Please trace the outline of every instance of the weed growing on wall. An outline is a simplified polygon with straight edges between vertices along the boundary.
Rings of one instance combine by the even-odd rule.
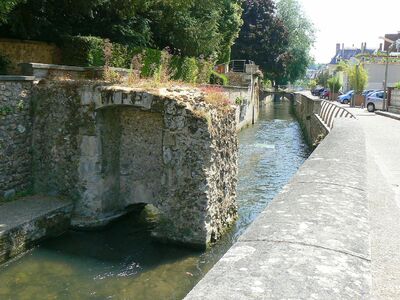
[[[228,97],[224,92],[223,88],[214,86],[206,86],[201,88],[204,94],[204,98],[206,102],[216,107],[226,109],[230,108],[232,104]]]

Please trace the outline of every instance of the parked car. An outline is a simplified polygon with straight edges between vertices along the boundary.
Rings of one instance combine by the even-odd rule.
[[[320,96],[320,93],[324,90],[326,89],[323,87],[318,87],[314,89],[313,89],[311,93],[312,93],[312,95],[316,96]]]
[[[365,102],[366,107],[369,112],[373,112],[378,109],[382,109],[383,107],[383,105],[384,91],[378,91],[368,95]]]
[[[324,99],[328,99],[330,94],[330,90],[328,89],[324,89],[320,94],[320,98]]]
[[[349,91],[343,95],[339,96],[337,100],[339,102],[343,104],[347,104],[350,103],[351,100],[353,96],[354,92],[355,91],[351,90]]]
[[[363,96],[366,97],[370,94],[379,90],[374,89],[367,89],[369,90],[364,90],[362,93]]]

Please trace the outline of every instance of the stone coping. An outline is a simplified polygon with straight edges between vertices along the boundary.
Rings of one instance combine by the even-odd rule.
[[[359,121],[351,119],[340,119],[335,123],[335,127],[299,170],[291,181],[222,258],[186,297],[185,300],[202,299],[369,299],[371,283],[370,260],[370,235],[369,212],[366,187],[366,147],[365,136]]]
[[[10,75],[0,75],[0,81],[33,81],[35,80],[35,76],[28,76]]]

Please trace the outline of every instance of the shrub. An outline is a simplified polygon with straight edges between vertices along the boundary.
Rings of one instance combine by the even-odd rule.
[[[214,64],[211,60],[205,60],[204,58],[200,57],[201,58],[197,60],[198,73],[197,78],[197,83],[203,84],[211,82],[210,81],[210,77],[212,73]]]
[[[11,64],[11,62],[8,58],[7,56],[3,55],[0,54],[0,74],[7,74],[8,68]]]
[[[400,89],[400,81],[396,83],[394,87],[397,89]]]
[[[340,83],[340,78],[335,76],[336,77],[331,77],[327,82],[329,89],[334,93],[339,91],[342,86],[341,81]]]
[[[80,66],[103,66],[105,62],[104,61],[104,55],[103,50],[104,46],[104,42],[101,38],[90,36],[69,36],[64,38],[61,46],[62,52],[63,64],[69,65]]]
[[[192,83],[196,83],[198,78],[199,70],[197,64],[196,59],[192,57],[185,57],[182,64],[181,69],[181,77],[180,79],[186,82]]]
[[[229,80],[224,74],[220,74],[213,70],[211,71],[210,82],[212,84],[227,85],[229,84]]]
[[[361,94],[362,92],[365,88],[368,81],[368,74],[366,70],[364,69],[362,65],[357,66],[356,64],[354,67],[349,68],[348,73],[349,80],[351,88],[355,91],[356,94]]]
[[[152,49],[146,49],[145,51],[143,63],[143,67],[141,73],[142,76],[147,77],[152,77],[157,69],[160,67],[161,61],[161,52],[160,50]]]

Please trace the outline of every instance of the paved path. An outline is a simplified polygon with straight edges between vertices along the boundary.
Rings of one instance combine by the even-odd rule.
[[[373,298],[378,299],[400,299],[400,121],[370,113],[366,113],[362,110],[354,110],[364,130],[366,139],[368,182],[368,197],[370,208],[371,236],[371,256],[372,288]]]

